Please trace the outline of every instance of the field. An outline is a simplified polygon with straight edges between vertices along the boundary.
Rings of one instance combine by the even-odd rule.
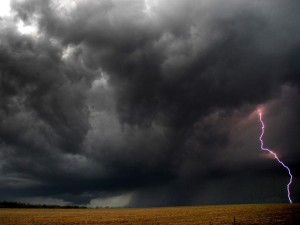
[[[265,204],[261,205],[239,205],[217,206],[191,207],[176,207],[156,208],[102,209],[0,209],[0,224],[3,225],[90,225],[102,224],[131,225],[173,225],[177,224],[188,225],[222,225],[255,225],[280,225],[293,225],[300,224],[300,204]]]

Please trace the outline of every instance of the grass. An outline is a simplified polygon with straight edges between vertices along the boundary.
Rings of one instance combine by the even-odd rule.
[[[178,224],[183,225],[227,225],[274,225],[293,225],[300,224],[300,204],[264,204],[260,205],[239,205],[217,206],[183,207],[144,208],[112,209],[0,209],[0,224],[3,225],[90,225],[106,224],[123,225],[174,225]]]

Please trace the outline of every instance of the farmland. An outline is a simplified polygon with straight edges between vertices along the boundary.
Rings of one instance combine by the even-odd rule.
[[[218,225],[233,225],[231,224],[240,225],[274,225],[272,224],[293,225],[300,224],[300,204],[263,204],[261,205],[239,205],[217,206],[181,207],[145,208],[104,209],[9,209],[5,208],[0,210],[0,224],[3,225],[89,225],[105,224],[126,225],[134,225],[138,224],[145,225],[173,225],[177,224],[188,225]]]

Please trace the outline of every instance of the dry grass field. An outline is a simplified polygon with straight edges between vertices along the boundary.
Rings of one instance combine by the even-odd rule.
[[[136,209],[132,208],[126,209],[0,209],[0,224],[3,225],[91,225],[110,224],[123,225],[173,225],[177,224],[190,225],[198,225],[203,224],[210,225],[234,225],[232,224],[241,225],[276,225],[295,225],[300,224],[300,204],[267,204],[265,205],[239,205],[217,206],[191,207],[177,207],[155,208],[144,208]]]

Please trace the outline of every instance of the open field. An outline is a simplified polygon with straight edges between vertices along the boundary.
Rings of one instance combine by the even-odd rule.
[[[173,225],[177,224],[190,225],[201,225],[199,224],[214,225],[218,224],[221,225],[230,225],[234,224],[239,225],[274,225],[272,224],[293,225],[300,224],[300,204],[268,204],[264,205],[239,205],[217,206],[191,207],[177,207],[155,208],[144,208],[136,209],[132,208],[126,209],[0,209],[0,224],[4,225],[91,225],[102,224],[131,225],[141,224],[142,225]]]

